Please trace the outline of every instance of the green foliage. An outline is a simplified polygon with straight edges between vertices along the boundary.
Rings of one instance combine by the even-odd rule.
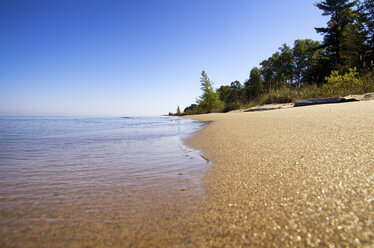
[[[212,85],[214,84],[210,80],[205,72],[206,71],[202,71],[202,76],[200,80],[201,84],[201,89],[203,93],[197,100],[197,102],[199,106],[201,112],[205,113],[209,113],[219,111],[219,109],[223,107],[223,103],[220,99],[218,93],[216,93]]]
[[[274,88],[275,76],[275,72],[272,58],[268,58],[270,59],[265,60],[260,63],[261,67],[260,72],[261,70],[261,75],[263,78],[264,82],[264,86],[267,90],[268,89]]]
[[[244,100],[244,89],[240,82],[239,81],[235,81],[230,84],[230,94],[228,100],[228,102],[232,103],[235,102],[243,102]]]
[[[225,103],[228,103],[230,98],[231,98],[230,86],[226,85],[222,85],[221,87],[217,89],[217,94],[218,92],[221,101]]]
[[[275,52],[271,57],[263,61],[259,64],[263,67],[260,69],[264,82],[265,88],[270,89],[278,89],[282,88],[286,84],[293,84],[294,80],[294,72],[295,68],[294,63],[294,57],[291,48],[284,43],[279,49],[279,51]]]
[[[177,110],[176,115],[178,116],[182,115],[181,111],[179,106],[177,106]]]
[[[276,90],[273,90],[269,91],[268,96],[268,97],[265,103],[267,104],[276,103],[287,103],[295,101],[298,97],[297,90],[295,90],[292,88],[288,86],[285,86],[280,89]]]
[[[277,65],[277,75],[278,81],[283,83],[287,83],[291,85],[293,84],[294,66],[294,59],[291,48],[285,44],[284,44],[279,48],[280,52],[276,65]]]
[[[320,59],[321,53],[320,42],[308,39],[303,40],[296,40],[293,47],[292,52],[294,59],[295,64],[294,65],[294,77],[296,86],[303,86],[309,84],[312,82],[317,82],[319,77],[320,78],[324,79],[324,75],[320,75],[323,71],[319,68],[318,63]]]
[[[360,78],[362,81],[363,85],[363,89],[365,93],[368,92],[374,92],[374,71],[364,71],[360,77]]]
[[[349,69],[349,71],[343,75],[340,75],[338,71],[332,71],[330,76],[326,78],[327,83],[322,86],[322,94],[326,96],[343,96],[351,94],[359,94],[364,93],[364,86],[362,80],[358,77],[359,75],[356,68],[352,68],[354,69]]]
[[[350,67],[357,66],[359,58],[360,50],[364,41],[361,33],[360,32],[361,29],[358,23],[359,14],[357,10],[352,8],[357,5],[357,0],[351,2],[348,0],[326,0],[316,4],[317,7],[323,11],[323,16],[330,16],[330,19],[327,23],[327,27],[316,28],[316,31],[324,35],[323,45],[326,51],[326,55],[329,59],[331,69],[345,71]]]
[[[298,100],[302,100],[312,98],[317,98],[321,97],[321,93],[320,88],[315,84],[311,84],[313,85],[308,85],[303,87],[298,90],[298,95],[297,99],[294,99],[293,102],[294,102]]]
[[[240,109],[245,101],[245,89],[242,84],[238,81],[234,81],[230,85],[224,85],[217,89],[217,93],[219,94],[220,98],[220,99],[224,104],[223,112],[227,112],[233,110]]]
[[[260,63],[262,67],[261,72],[264,79],[264,84],[267,89],[277,89],[281,88],[284,84],[285,82],[285,78],[282,72],[281,54],[277,51],[269,58]]]
[[[234,110],[241,109],[243,107],[241,103],[237,102],[234,102],[227,104],[222,111],[222,112],[226,113],[224,112],[228,112]]]
[[[361,33],[365,36],[366,40],[364,44],[363,54],[361,56],[362,67],[365,69],[369,68],[374,69],[374,1],[370,0],[365,0],[359,3],[358,9],[359,13],[359,24],[361,24]]]
[[[198,109],[198,105],[196,104],[191,104],[191,105],[185,108],[184,110],[184,114],[189,115],[195,114],[199,114]]]
[[[261,78],[261,73],[259,69],[256,67],[251,70],[249,80],[245,83],[246,95],[246,99],[248,100],[253,97],[255,97],[261,94],[262,94],[264,87],[264,81],[262,77]]]
[[[239,81],[235,81],[228,85],[224,85],[217,89],[217,94],[219,94],[220,100],[225,103],[225,105],[236,102],[243,102],[245,94],[244,89],[240,82]]]
[[[204,70],[202,74],[201,82],[203,94],[197,100],[197,104],[193,104],[184,110],[184,114],[197,114],[221,111],[229,111],[241,108],[268,103],[284,103],[311,98],[337,96],[343,96],[374,91],[374,0],[323,0],[315,5],[323,11],[322,15],[329,17],[326,27],[316,28],[316,31],[324,36],[322,43],[308,39],[296,40],[292,48],[284,44],[270,57],[262,61],[259,68],[255,67],[251,70],[249,79],[242,86],[239,81],[235,81],[228,85],[223,85],[215,91]]]
[[[367,41],[369,49],[371,49],[371,58],[374,59],[373,57],[374,41],[374,1],[370,0],[366,0],[363,2],[363,6],[361,10],[362,15],[365,17],[363,23],[364,21],[365,28],[366,26],[368,40]]]

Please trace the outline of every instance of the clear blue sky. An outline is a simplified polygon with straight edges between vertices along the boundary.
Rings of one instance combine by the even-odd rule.
[[[195,102],[195,98],[201,94],[199,81],[201,71],[205,70],[216,87],[238,80],[242,83],[248,78],[251,69],[270,56],[284,43],[292,45],[294,40],[308,38],[321,41],[321,36],[314,31],[314,27],[325,26],[327,19],[321,16],[321,11],[313,5],[317,1],[311,0],[271,0],[265,1],[243,0],[137,0],[130,1],[94,0],[0,0],[0,114],[51,115],[157,115],[176,110],[178,104],[182,109]]]

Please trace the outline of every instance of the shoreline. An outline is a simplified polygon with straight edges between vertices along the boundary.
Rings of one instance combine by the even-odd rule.
[[[171,122],[170,118],[152,117],[123,120],[116,118],[105,118],[94,121],[94,125],[89,125],[93,120],[85,118],[70,118],[61,123],[61,119],[48,117],[47,120],[38,118],[29,118],[27,127],[23,133],[33,133],[33,136],[10,138],[1,142],[0,146],[11,148],[0,153],[4,159],[0,164],[2,174],[0,178],[2,204],[0,208],[0,247],[166,247],[171,244],[181,242],[183,229],[189,223],[185,221],[199,208],[205,193],[201,183],[208,167],[200,152],[184,145],[183,139],[204,125],[191,120],[184,120]],[[12,133],[25,125],[23,117],[10,121],[15,129],[8,129],[6,133]],[[77,136],[74,130],[84,127],[87,132]],[[54,129],[63,124],[65,128],[60,136],[61,129]],[[39,125],[44,127],[45,132],[37,131]],[[22,171],[21,175],[17,175],[12,171]],[[105,127],[108,132],[103,132],[101,127]]]
[[[32,216],[45,216],[41,218],[30,218],[27,225],[18,221],[15,234],[9,233],[9,226],[4,218],[0,233],[0,246],[29,247],[48,246],[52,240],[55,247],[229,247],[341,247],[370,246],[374,240],[373,218],[374,214],[374,132],[374,101],[321,105],[264,111],[187,116],[207,123],[191,135],[179,136],[185,164],[201,155],[212,162],[194,172],[195,180],[191,170],[177,170],[172,173],[167,185],[157,184],[155,189],[138,194],[127,187],[108,187],[104,190],[90,188],[85,198],[72,198],[70,194],[55,196],[40,208],[36,205],[24,210]],[[42,221],[34,228],[28,228],[36,221]],[[197,190],[190,183],[196,183],[200,186]],[[9,216],[3,211],[3,216]],[[50,228],[52,223],[56,228]]]
[[[213,121],[186,141],[187,145],[201,150],[213,163],[203,180],[207,195],[200,213],[193,222],[200,226],[198,237],[191,237],[198,245],[215,246],[233,245],[238,246],[333,246],[360,246],[371,245],[374,239],[374,227],[372,223],[374,208],[372,203],[374,183],[372,169],[374,165],[374,101],[357,102],[310,106],[298,108],[288,108],[270,111],[196,115],[185,117],[203,121]]]

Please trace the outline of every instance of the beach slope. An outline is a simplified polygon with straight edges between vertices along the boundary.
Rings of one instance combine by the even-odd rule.
[[[207,191],[207,197],[204,210],[194,223],[199,223],[198,234],[190,241],[199,245],[237,247],[241,246],[266,247],[306,246],[341,247],[370,246],[374,241],[374,101],[322,105],[257,112],[198,115],[191,118],[206,121],[214,121],[186,142],[190,145],[203,150],[206,156],[213,161],[214,165],[209,171],[204,181]]]

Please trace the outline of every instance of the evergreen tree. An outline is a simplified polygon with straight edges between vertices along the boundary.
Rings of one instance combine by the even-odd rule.
[[[372,0],[365,0],[364,3],[365,8],[364,9],[366,18],[365,23],[367,28],[368,34],[368,38],[367,40],[372,54],[373,54],[374,46],[374,1]]]
[[[326,27],[316,28],[317,32],[324,35],[322,43],[308,39],[302,40],[296,40],[292,49],[284,44],[269,58],[261,62],[259,68],[255,67],[251,70],[249,79],[245,82],[244,87],[237,80],[228,85],[224,85],[215,91],[206,73],[202,70],[201,87],[203,93],[197,100],[197,105],[193,104],[185,109],[184,113],[208,113],[220,109],[225,104],[224,112],[242,107],[241,104],[264,93],[268,95],[268,101],[291,101],[292,96],[285,90],[279,91],[277,90],[287,86],[294,86],[301,87],[313,84],[319,87],[307,87],[304,93],[309,96],[317,97],[325,95],[324,91],[332,81],[336,79],[340,82],[341,78],[340,74],[350,76],[358,76],[355,67],[365,70],[360,70],[362,80],[355,81],[362,83],[360,90],[365,92],[372,91],[373,83],[373,72],[368,70],[374,70],[374,0],[322,0],[315,5],[323,11],[322,15],[331,17]],[[351,88],[342,84],[336,84],[345,92]],[[345,81],[354,82],[350,79]],[[300,93],[298,89],[295,93]],[[333,72],[332,76],[328,77]]]
[[[359,4],[359,9],[358,7],[359,12],[360,22],[362,25],[362,33],[366,36],[365,38],[366,40],[364,49],[361,60],[362,62],[362,67],[366,69],[367,68],[369,68],[374,69],[374,1],[370,0],[365,0]]]
[[[201,84],[201,89],[204,93],[197,99],[197,103],[198,103],[201,110],[206,113],[209,113],[222,107],[223,105],[219,97],[219,94],[216,93],[213,87],[213,82],[211,82],[204,70],[203,72],[202,70],[202,76],[200,80]]]
[[[317,32],[323,34],[324,38],[322,46],[326,51],[326,55],[329,59],[331,69],[336,69],[345,70],[351,66],[355,66],[359,58],[362,39],[361,40],[360,28],[357,23],[358,17],[358,11],[352,8],[357,5],[358,0],[351,2],[348,0],[326,0],[316,4],[317,7],[323,11],[323,16],[330,16],[330,19],[327,23],[327,27],[323,28],[315,28]]]
[[[177,106],[177,111],[176,115],[178,115],[178,116],[182,115],[181,111],[179,106]]]

